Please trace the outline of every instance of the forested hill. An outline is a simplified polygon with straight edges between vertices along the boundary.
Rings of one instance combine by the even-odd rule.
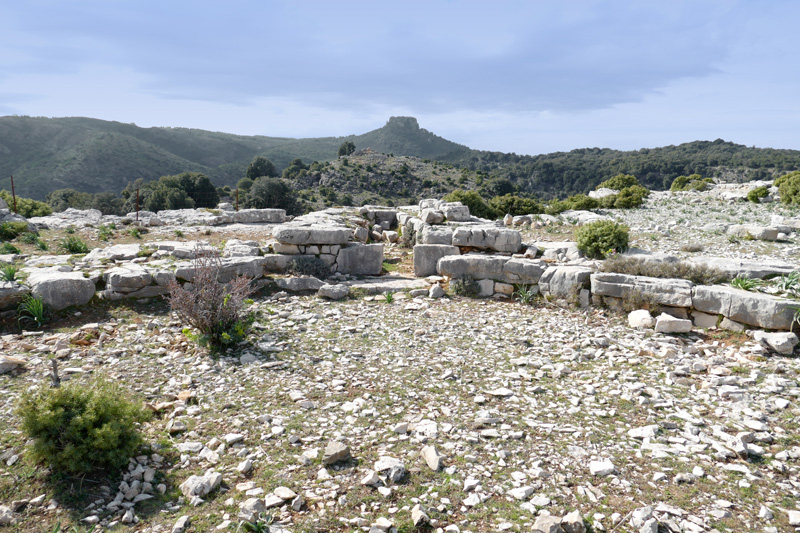
[[[255,155],[263,155],[272,160],[278,169],[284,169],[296,157],[307,163],[335,159],[340,144],[350,140],[359,148],[371,147],[374,151],[427,158],[437,158],[449,153],[467,152],[469,148],[446,140],[420,128],[415,119],[410,117],[392,117],[383,127],[361,135],[337,137],[298,139],[260,136],[246,136],[184,128],[143,128],[130,124],[86,118],[43,118],[7,116],[0,118],[0,189],[10,190],[10,176],[14,175],[17,194],[42,200],[50,190],[68,188],[84,192],[119,192],[129,183],[139,178],[149,181],[163,176],[188,171],[204,172],[217,185],[235,185]]]
[[[420,127],[414,117],[393,117],[382,127],[361,135],[299,139],[259,136],[246,136],[184,128],[142,128],[135,125],[87,118],[43,118],[8,116],[0,118],[0,189],[10,189],[10,175],[14,175],[17,194],[43,200],[48,192],[57,189],[74,189],[88,193],[105,192],[119,193],[128,183],[140,178],[149,181],[163,176],[189,171],[203,172],[218,186],[234,186],[243,176],[254,156],[263,155],[272,160],[279,172],[299,157],[305,164],[335,160],[342,142],[352,141],[358,149],[370,148],[376,152],[444,162],[477,171],[482,179],[511,182],[519,192],[546,198],[562,197],[591,190],[600,182],[620,173],[633,174],[646,186],[656,189],[667,188],[675,176],[695,174],[741,181],[771,177],[800,168],[800,151],[752,148],[723,141],[700,141],[667,147],[627,151],[593,148],[531,156],[473,150],[438,136]],[[434,175],[433,168],[424,173]]]
[[[632,151],[590,148],[532,156],[524,156],[497,152],[474,151],[451,154],[442,159],[452,164],[483,172],[495,177],[508,179],[522,191],[529,191],[541,197],[561,197],[590,191],[599,183],[620,173],[635,175],[643,185],[653,189],[668,189],[674,177],[698,173],[704,177],[720,177],[728,181],[750,181],[756,179],[768,179],[800,168],[800,151],[749,147],[717,139],[713,141],[697,141],[678,145]]]

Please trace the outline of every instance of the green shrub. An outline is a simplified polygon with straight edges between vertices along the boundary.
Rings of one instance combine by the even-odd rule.
[[[800,204],[800,171],[796,171],[779,178],[774,182],[778,186],[781,202],[785,204],[792,204],[796,205]]]
[[[623,252],[628,249],[629,235],[627,227],[611,221],[598,221],[583,225],[575,233],[578,248],[589,258],[605,258],[610,251]]]
[[[513,296],[521,303],[527,305],[531,305],[535,302],[539,295],[538,287],[535,285],[527,285],[524,284],[515,286]]]
[[[502,196],[495,196],[489,200],[489,205],[496,214],[509,214],[513,216],[543,213],[543,207],[537,199],[533,198],[525,198],[510,194],[506,194]]]
[[[66,252],[72,254],[82,254],[90,252],[88,246],[83,240],[81,240],[78,236],[70,235],[64,239],[60,245],[61,248]]]
[[[451,294],[458,296],[473,298],[477,297],[479,293],[479,287],[477,282],[471,276],[464,276],[451,279],[449,283],[449,287]]]
[[[753,203],[760,203],[760,199],[768,196],[769,192],[767,186],[760,186],[748,192],[747,197],[748,200]]]
[[[287,266],[287,273],[297,276],[312,276],[320,279],[324,279],[330,276],[330,268],[323,260],[316,256],[308,255],[300,255],[291,259]]]
[[[729,281],[729,276],[722,270],[704,265],[683,261],[668,262],[664,261],[653,261],[635,257],[629,257],[622,255],[618,255],[606,260],[600,267],[600,271],[650,277],[687,279],[698,285],[705,285],[722,283]]]
[[[19,304],[17,311],[18,321],[21,325],[24,323],[33,323],[37,328],[42,326],[47,319],[47,310],[43,300],[40,298],[29,295]]]
[[[566,200],[554,200],[550,202],[545,210],[546,214],[555,216],[567,210],[571,209],[570,203]]]
[[[703,191],[707,189],[708,184],[714,183],[711,178],[703,178],[698,174],[693,174],[689,176],[679,176],[674,179],[669,190],[674,192],[681,191],[688,191],[692,190],[699,191]]]
[[[0,247],[0,254],[20,254],[20,250],[16,247],[10,243],[4,241]]]
[[[19,240],[24,243],[27,244],[35,245],[40,239],[39,235],[33,232],[28,232],[26,231],[20,235]]]
[[[590,210],[595,209],[599,207],[599,202],[595,199],[583,194],[577,194],[579,195],[574,195],[568,198],[567,201],[570,210]]]
[[[477,217],[489,219],[495,219],[501,216],[489,205],[483,199],[477,191],[466,191],[457,189],[444,196],[442,200],[446,202],[459,202],[469,207],[470,214]]]
[[[137,426],[148,419],[148,414],[141,405],[126,400],[128,393],[107,382],[98,381],[89,387],[78,384],[71,384],[55,389],[42,387],[35,391],[23,394],[16,410],[21,419],[23,432],[34,442],[30,452],[35,459],[48,463],[54,471],[75,474],[83,474],[99,469],[117,470],[126,465],[143,441]]]
[[[606,188],[614,190],[621,191],[622,189],[634,186],[640,186],[638,179],[632,175],[619,174],[611,178],[600,183],[595,190],[598,190],[602,188]]]
[[[198,333],[194,334],[187,327],[183,332],[202,346],[208,346],[214,351],[244,340],[255,318],[254,313],[246,313],[244,307],[247,303],[247,298],[254,290],[248,277],[240,276],[226,285],[218,282],[222,265],[218,252],[198,252],[193,262],[192,291],[188,290],[174,280],[169,285],[170,293],[168,299],[171,307],[181,320],[196,329]]]
[[[28,231],[28,226],[27,222],[15,221],[8,222],[4,222],[0,224],[0,240],[6,241],[11,240]]]
[[[17,197],[16,199],[17,213],[26,218],[52,215],[52,208],[46,203],[27,198]],[[13,212],[14,207],[14,200],[12,194],[6,190],[0,190],[0,198],[4,199]]]
[[[614,204],[614,208],[624,209],[640,207],[644,200],[650,194],[650,190],[640,185],[634,185],[621,189],[615,197]]]

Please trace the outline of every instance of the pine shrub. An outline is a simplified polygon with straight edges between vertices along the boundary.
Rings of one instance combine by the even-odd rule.
[[[620,253],[626,251],[628,247],[629,238],[628,227],[611,221],[598,221],[583,225],[576,232],[576,239],[578,248],[589,258],[604,258],[611,252],[615,252]]]
[[[59,388],[40,387],[37,391],[25,393],[21,398],[16,412],[22,420],[22,430],[33,442],[30,452],[36,460],[46,462],[56,473],[82,474],[97,470],[110,470],[122,468],[134,454],[143,441],[137,425],[148,419],[148,412],[139,404],[125,399],[128,394],[113,384],[103,381],[98,381],[91,386],[69,384]]]
[[[320,279],[324,279],[330,276],[330,267],[319,257],[311,255],[300,255],[291,259],[287,266],[287,272],[292,275],[299,276],[312,276]]]

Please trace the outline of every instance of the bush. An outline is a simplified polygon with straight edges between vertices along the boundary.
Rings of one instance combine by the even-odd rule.
[[[309,255],[303,255],[292,258],[287,265],[287,272],[292,275],[299,276],[312,276],[320,279],[324,279],[330,276],[330,268],[323,260],[318,257]]]
[[[19,249],[10,243],[4,241],[0,247],[0,254],[19,254],[21,253]]]
[[[634,186],[640,186],[638,179],[632,175],[619,174],[611,178],[600,183],[595,190],[598,190],[602,188],[606,188],[614,190],[621,191],[622,189]]]
[[[566,201],[569,206],[568,209],[573,210],[588,210],[595,209],[599,207],[599,202],[595,199],[583,194],[577,194],[579,195],[574,195],[568,198]]]
[[[64,239],[60,245],[62,249],[68,253],[73,254],[81,254],[88,253],[89,251],[88,245],[82,240],[80,238],[73,235],[70,235]]]
[[[453,295],[473,298],[477,297],[479,293],[479,287],[477,282],[470,276],[465,276],[461,277],[450,279],[449,286],[450,291]]]
[[[489,205],[485,201],[476,191],[466,191],[457,189],[444,196],[442,200],[446,202],[459,202],[469,207],[470,214],[477,217],[489,219],[496,219],[500,215]]]
[[[624,209],[640,207],[644,200],[650,194],[650,190],[640,185],[634,185],[622,189],[615,197],[613,207],[620,209]]]
[[[760,186],[748,192],[747,197],[748,200],[753,203],[760,203],[760,199],[768,196],[769,192],[767,186]]]
[[[194,334],[187,328],[183,332],[202,346],[208,346],[214,351],[239,342],[244,339],[255,318],[253,313],[245,314],[244,309],[246,298],[254,291],[249,278],[241,276],[230,282],[227,286],[218,282],[221,266],[221,261],[217,252],[197,251],[193,264],[194,275],[191,291],[183,287],[175,279],[169,284],[170,293],[168,299],[172,309],[180,319],[196,329],[200,333]]]
[[[718,284],[729,281],[729,276],[722,270],[695,263],[680,261],[673,262],[659,261],[651,261],[639,258],[618,255],[605,261],[600,267],[600,271],[650,277],[686,279],[700,285]]]
[[[779,178],[774,182],[777,187],[778,185],[781,202],[785,204],[800,204],[800,171],[796,171]]]
[[[693,174],[689,176],[679,176],[674,179],[669,190],[674,192],[679,191],[688,191],[692,190],[699,191],[703,191],[707,189],[707,185],[713,183],[712,178],[703,178],[698,174]]]
[[[16,413],[22,418],[22,430],[33,442],[31,452],[35,459],[48,463],[54,471],[76,474],[86,473],[99,469],[119,469],[125,465],[143,441],[136,425],[147,420],[148,414],[141,405],[125,400],[128,393],[109,383],[100,380],[90,387],[75,384],[53,389],[42,387],[36,391],[23,394]]]
[[[52,210],[50,206],[43,202],[17,196],[16,201],[17,210],[18,214],[26,218],[52,215]],[[14,202],[12,194],[6,190],[0,190],[0,198],[3,198],[6,202],[11,210],[13,211],[14,207]]]
[[[543,207],[537,199],[533,198],[525,198],[510,194],[506,194],[502,196],[495,196],[489,200],[489,206],[498,216],[508,214],[513,216],[543,213]]]
[[[610,251],[623,252],[628,249],[629,236],[627,227],[611,221],[598,221],[583,225],[576,232],[576,239],[578,248],[589,258],[605,258]]]
[[[27,222],[22,222],[12,221],[10,222],[4,222],[0,224],[0,239],[5,241],[14,239],[20,235],[28,231],[28,226]]]

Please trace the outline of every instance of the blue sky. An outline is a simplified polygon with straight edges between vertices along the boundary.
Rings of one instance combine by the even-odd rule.
[[[190,127],[241,134],[295,137],[338,136],[363,133],[382,126],[391,115],[416,116],[423,128],[472,148],[531,154],[586,147],[633,149],[720,138],[748,145],[800,149],[800,41],[797,37],[800,3],[794,0],[748,1],[454,1],[278,1],[90,0],[44,1],[28,0],[0,5],[0,115],[85,116],[149,126]]]

